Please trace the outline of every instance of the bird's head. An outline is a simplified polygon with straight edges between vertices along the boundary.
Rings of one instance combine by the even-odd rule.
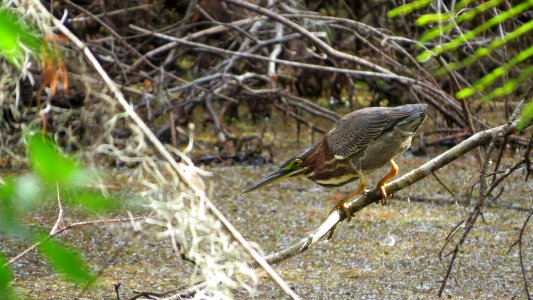
[[[310,166],[307,164],[311,161],[308,158],[314,146],[310,146],[300,153],[292,157],[283,163],[279,168],[279,169],[273,172],[259,180],[254,183],[240,194],[244,194],[263,187],[267,185],[271,184],[285,178],[299,175],[303,173],[308,170]]]

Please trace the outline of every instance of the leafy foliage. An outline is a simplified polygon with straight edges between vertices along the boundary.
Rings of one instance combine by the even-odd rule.
[[[0,251],[0,296],[2,296],[2,299],[14,299],[14,296],[10,286],[10,282],[12,281],[13,277],[12,271],[7,267],[4,266],[5,262],[5,258]]]
[[[62,38],[51,34],[43,38],[38,30],[29,25],[24,23],[22,18],[5,8],[0,8],[0,57],[5,57],[9,63],[19,69],[27,68],[24,64],[28,56],[35,58],[40,58],[43,80],[41,91],[45,86],[50,86],[50,93],[54,96],[60,81],[64,90],[68,91],[68,85],[67,68],[59,52],[56,42]]]
[[[4,57],[13,65],[19,68],[21,68],[23,62],[26,54],[26,48],[31,53],[40,53],[43,45],[41,39],[37,36],[36,30],[25,24],[23,24],[17,16],[6,9],[0,8],[0,55]]]
[[[424,51],[416,58],[420,61],[426,61],[466,46],[472,48],[477,47],[472,55],[466,55],[460,61],[448,63],[438,70],[436,74],[442,74],[463,69],[475,63],[483,63],[482,60],[489,57],[497,52],[506,54],[508,50],[509,55],[498,54],[500,58],[504,56],[505,61],[485,74],[470,86],[464,87],[455,94],[457,99],[464,99],[477,95],[482,95],[481,100],[487,101],[506,96],[529,85],[533,67],[530,59],[533,54],[533,45],[528,45],[526,49],[505,48],[509,43],[521,38],[526,44],[531,42],[530,35],[533,29],[533,20],[529,19],[525,23],[518,20],[519,16],[532,8],[533,0],[526,0],[516,3],[508,3],[501,0],[493,0],[485,2],[474,2],[470,0],[464,0],[459,2],[448,11],[441,13],[427,13],[420,16],[415,23],[420,26],[432,25],[419,37],[419,42],[426,46]],[[433,1],[418,0],[393,9],[388,13],[388,17],[395,17],[428,7]],[[533,104],[531,98],[522,116],[524,125],[533,117]],[[482,37],[488,37],[489,42],[472,44],[471,42]],[[509,28],[515,29],[504,33],[503,26],[511,22],[515,22]],[[459,33],[452,37],[452,30]]]
[[[30,134],[28,137],[28,144],[27,148],[28,154],[32,168],[42,179],[49,183],[55,183],[64,184],[73,183],[76,171],[78,170],[74,161],[65,157],[59,151],[49,138],[36,134]]]
[[[63,275],[67,280],[78,283],[88,283],[95,279],[78,252],[51,239],[44,239],[42,243],[39,246],[39,250],[47,259],[58,273]]]
[[[87,284],[92,282],[95,278],[79,253],[75,250],[49,238],[42,230],[27,226],[21,222],[22,217],[32,210],[38,207],[43,199],[54,199],[56,193],[60,194],[66,203],[74,204],[92,213],[107,212],[116,208],[116,202],[108,197],[104,197],[100,191],[84,187],[88,180],[90,172],[81,168],[74,159],[68,157],[61,152],[49,137],[44,136],[38,131],[26,134],[27,151],[33,174],[23,175],[16,178],[6,178],[0,186],[0,231],[11,237],[25,240],[32,243],[40,242],[39,249],[45,259],[49,262],[56,272],[62,275],[66,280],[79,284]],[[6,267],[0,254],[0,295],[11,295],[9,283],[13,277],[10,269]]]

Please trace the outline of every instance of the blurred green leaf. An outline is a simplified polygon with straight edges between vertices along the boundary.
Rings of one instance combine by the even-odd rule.
[[[39,53],[42,45],[41,39],[37,36],[36,31],[28,26],[22,24],[19,17],[8,10],[0,7],[0,55],[4,57],[13,65],[20,68],[24,59],[25,53],[24,48],[28,49],[34,53]]]
[[[511,79],[507,80],[504,85],[493,90],[482,98],[482,101],[488,101],[494,99],[492,98],[500,97],[511,94],[514,91],[519,87],[519,85],[528,80],[533,73],[533,65],[530,65],[525,69],[521,71],[518,77]]]
[[[422,62],[426,62],[428,60],[433,56],[432,52],[428,51],[425,51],[416,57],[417,61]]]
[[[528,103],[525,108],[522,112],[520,116],[521,120],[517,127],[518,131],[520,131],[533,121],[533,97],[531,97],[528,102]]]
[[[15,196],[15,183],[13,179],[11,178],[8,178],[4,179],[4,184],[0,184],[0,212],[8,213],[12,213],[13,209],[13,207],[12,203]]]
[[[490,28],[499,24],[533,6],[533,1],[529,0],[521,3],[500,14],[493,17],[479,26],[463,34],[438,48],[436,47],[430,51],[426,50],[425,52],[430,52],[434,55],[438,55],[446,51],[450,51],[455,49],[461,45],[479,35],[483,32]],[[498,4],[501,0],[495,0],[487,2],[485,5],[494,2],[494,4]],[[483,7],[483,4],[477,7],[479,8]],[[477,14],[480,12],[476,12],[476,16]]]
[[[409,13],[413,11],[427,6],[432,3],[432,0],[417,0],[410,3],[407,3],[391,10],[387,13],[387,16],[391,18]]]
[[[476,82],[473,87],[469,87],[464,89],[460,91],[456,94],[456,98],[461,99],[472,95],[476,91],[482,91],[491,84],[497,79],[508,73],[511,68],[520,63],[533,56],[533,45],[527,49],[521,52],[504,65],[496,68]]]
[[[6,262],[6,261],[3,254],[0,251],[0,293],[1,299],[10,300],[18,299],[17,298],[13,292],[13,290],[11,287],[11,281],[13,281],[13,273],[9,267],[3,267]]]
[[[14,295],[10,284],[13,279],[13,275],[11,269],[8,267],[4,266],[6,262],[6,261],[2,253],[0,251],[0,295],[1,299],[5,299],[8,300],[12,299],[16,299],[15,295]]]
[[[70,199],[68,201],[73,203],[78,204],[83,208],[92,213],[101,213],[108,212],[117,208],[119,204],[113,198],[109,197],[105,197],[100,190],[82,189],[76,189],[68,192],[64,197],[68,197]]]
[[[432,49],[426,49],[417,56],[417,60],[424,62],[440,54],[454,50],[461,46],[467,44],[470,40],[487,35],[484,33],[496,26],[500,26],[510,20],[516,20],[533,6],[533,0],[524,0],[507,4],[502,0],[492,0],[477,2],[470,0],[463,0],[454,5],[452,11],[443,13],[439,10],[435,13],[424,14],[417,19],[416,24],[421,25],[435,24],[436,26],[425,31],[419,39],[416,48],[422,48],[424,44],[441,36],[446,36],[452,29],[460,34],[445,43],[437,42]],[[531,47],[514,56],[505,63],[494,69],[476,82],[473,86],[464,88],[456,93],[456,98],[461,99],[471,96],[478,92],[484,92],[502,76],[509,76],[505,83],[486,94],[482,99],[486,101],[498,97],[509,95],[524,85],[531,74],[530,64],[526,62],[533,55]],[[510,32],[504,32],[501,37],[491,41],[488,46],[477,48],[474,54],[469,56],[458,62],[451,62],[437,69],[435,74],[439,76],[463,68],[480,61],[483,57],[490,56],[494,51],[504,46],[510,41],[525,36],[533,30],[533,19],[522,23],[518,22],[519,27],[514,26],[514,30]],[[405,14],[426,7],[425,1],[416,1],[403,5],[389,12],[389,17]],[[525,62],[525,70],[521,70],[517,75],[508,73],[516,67],[523,67]],[[484,22],[475,22],[479,17],[483,17]],[[461,32],[464,30],[473,27],[471,31]],[[472,21],[467,24],[461,25],[467,21]],[[469,46],[475,49],[477,45]]]
[[[451,23],[447,23],[449,24],[442,24],[442,25],[432,29],[427,30],[423,33],[419,39],[419,40],[422,44],[432,40],[449,31],[453,28],[453,24]]]
[[[4,179],[4,184],[0,184],[0,231],[11,236],[15,236],[20,238],[26,237],[27,232],[17,221],[16,217],[17,213],[16,206],[14,203],[14,200],[16,196],[15,180],[11,178]]]
[[[57,148],[53,142],[47,137],[35,132],[36,133],[30,133],[27,137],[28,141],[28,145],[27,149],[32,168],[43,180],[50,184],[73,184],[78,170],[74,161],[65,157]]]
[[[426,25],[426,24],[430,23],[434,23],[448,21],[453,15],[453,13],[449,12],[451,13],[441,14],[426,14],[421,16],[416,20],[416,24],[420,26]]]
[[[456,11],[461,10],[466,7],[472,2],[475,0],[463,0],[461,1],[460,1],[456,4],[455,9]]]
[[[93,281],[95,277],[91,273],[88,267],[82,259],[80,254],[74,250],[62,245],[58,242],[52,239],[44,239],[39,246],[39,250],[52,266],[56,272],[64,276],[65,279],[76,283],[85,284]]]
[[[34,182],[26,176],[19,178],[9,178],[5,179],[3,184],[0,184],[0,231],[19,238],[25,238],[28,232],[18,223],[17,218],[22,214],[26,214],[30,209],[34,207],[39,195],[31,186],[36,182]]]
[[[446,24],[442,24],[432,29],[430,29],[423,33],[419,40],[420,42],[424,43],[432,40],[451,30],[456,26],[467,21],[469,21],[476,17],[479,14],[500,4],[504,0],[492,0],[475,7],[475,8],[469,10],[459,11],[462,9],[460,5],[455,8],[455,13],[457,16],[450,22]]]
[[[524,35],[533,29],[533,19],[528,22],[522,25],[512,32],[506,33],[504,37],[495,40],[490,43],[489,46],[477,49],[474,54],[469,56],[459,63],[451,63],[436,72],[441,75],[445,72],[459,69],[470,65],[474,63],[483,57],[488,55],[498,48],[501,47],[510,41],[515,39]]]
[[[475,93],[476,89],[472,87],[469,87],[465,88],[456,93],[456,98],[459,99],[463,99],[472,95]]]

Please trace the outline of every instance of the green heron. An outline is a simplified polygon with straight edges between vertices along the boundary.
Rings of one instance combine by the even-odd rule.
[[[427,104],[412,104],[395,107],[374,107],[361,109],[350,113],[345,116],[336,123],[334,128],[325,135],[322,141],[308,147],[282,164],[279,169],[256,182],[246,189],[243,194],[265,186],[284,178],[302,175],[324,187],[336,187],[344,185],[359,178],[360,182],[359,187],[353,192],[337,203],[336,208],[345,210],[344,203],[365,189],[366,183],[365,175],[370,173],[382,167],[388,163],[391,167],[390,172],[380,180],[377,186],[380,190],[383,205],[388,196],[384,187],[387,182],[398,173],[398,167],[393,159],[410,147],[412,137],[426,117]]]

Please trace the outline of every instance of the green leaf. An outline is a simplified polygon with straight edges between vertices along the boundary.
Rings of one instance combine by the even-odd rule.
[[[24,48],[28,49],[34,53],[39,53],[42,45],[41,41],[35,33],[37,31],[25,25],[23,25],[19,17],[6,9],[0,8],[0,56],[6,57],[7,61],[18,68],[20,68],[24,59],[25,53]]]
[[[420,42],[424,43],[434,39],[445,33],[449,32],[452,29],[460,24],[473,19],[479,14],[496,6],[504,0],[491,0],[472,9],[459,12],[460,8],[456,7],[454,14],[458,14],[456,18],[453,18],[452,22],[437,27],[426,31],[420,38]]]
[[[525,108],[522,112],[520,116],[521,120],[517,127],[518,131],[520,131],[526,127],[531,121],[532,123],[533,115],[533,97],[531,97],[528,102],[528,103]]]
[[[528,80],[533,73],[533,65],[530,65],[525,69],[521,71],[518,77],[511,79],[507,80],[504,85],[495,89],[487,95],[481,99],[485,102],[494,99],[492,98],[501,97],[507,95],[511,93],[519,87],[519,85]]]
[[[469,87],[465,88],[456,93],[456,98],[459,99],[463,99],[470,96],[474,94],[476,90],[472,87]]]
[[[13,200],[15,197],[16,192],[15,191],[15,183],[13,179],[12,178],[8,178],[6,179],[5,179],[3,184],[0,184],[0,212],[11,213],[12,213],[13,209]]]
[[[431,52],[429,51],[425,51],[416,57],[417,61],[422,62],[424,62],[428,60],[433,56]]]
[[[471,95],[476,91],[483,91],[497,79],[508,73],[514,66],[520,63],[533,56],[533,45],[527,49],[521,52],[510,60],[510,61],[502,66],[498,67],[494,69],[488,74],[483,77],[476,82],[473,87],[466,88],[460,91],[456,94],[456,98],[461,99],[467,97]],[[529,71],[529,67],[526,70],[526,79]],[[509,87],[506,87],[509,89],[514,82],[511,82]],[[524,76],[523,72],[520,76]]]
[[[14,295],[10,284],[13,279],[13,275],[11,270],[9,267],[5,266],[6,261],[2,253],[0,251],[0,296],[4,299],[8,300],[11,299],[16,299],[15,295]]]
[[[393,9],[388,12],[387,15],[390,19],[391,18],[401,15],[407,14],[413,11],[427,6],[431,4],[432,0],[417,0],[410,3],[408,3]]]
[[[31,165],[33,169],[42,179],[50,184],[72,184],[76,177],[78,170],[74,161],[65,157],[57,148],[53,142],[47,137],[43,136],[35,132],[29,134],[27,137],[28,142],[27,149]]]
[[[496,68],[479,80],[475,85],[478,90],[482,90],[483,89],[490,84],[496,79],[506,74],[516,65],[520,63],[533,56],[533,45],[527,49],[521,52],[514,57],[507,63],[502,66]]]
[[[449,12],[451,13],[441,14],[427,14],[420,16],[416,21],[417,26],[421,26],[425,25],[429,23],[434,23],[448,21],[453,15],[453,13]]]
[[[3,184],[0,184],[0,232],[19,238],[23,238],[27,236],[27,232],[17,221],[17,204],[15,203],[16,195],[16,182],[11,178],[7,178],[9,179],[5,179]]]
[[[117,208],[119,203],[114,199],[110,197],[105,197],[99,190],[81,189],[77,189],[69,192],[65,197],[68,197],[70,202],[78,204],[83,208],[87,210],[92,213],[101,213],[108,212]]]
[[[80,254],[74,250],[62,245],[58,242],[51,239],[44,239],[39,246],[39,250],[52,266],[56,272],[64,276],[65,279],[69,281],[81,284],[85,284],[89,283],[95,279],[94,275],[92,275],[88,267],[82,259]]]
[[[463,8],[467,7],[470,3],[474,1],[475,0],[463,0],[459,2],[455,5],[455,10],[456,12],[463,9]]]
[[[486,47],[477,49],[474,54],[466,58],[459,63],[454,65],[455,66],[449,70],[456,70],[470,65],[474,63],[483,57],[488,55],[492,53],[493,51],[511,41],[524,35],[533,29],[533,19],[526,23],[519,27],[515,30],[506,34],[501,38],[497,39],[493,41]]]
[[[533,1],[529,0],[521,3],[502,13],[490,19],[486,22],[470,31],[460,36],[445,44],[439,49],[435,49],[433,50],[437,55],[445,51],[449,51],[455,49],[469,40],[477,36],[488,29],[492,27],[502,23],[508,19],[515,16],[533,5]],[[493,1],[498,3],[501,1]]]
[[[425,43],[432,40],[449,31],[453,28],[453,24],[451,23],[447,23],[449,24],[443,24],[442,26],[438,26],[432,29],[428,30],[423,33],[419,39],[419,42],[424,43]]]

